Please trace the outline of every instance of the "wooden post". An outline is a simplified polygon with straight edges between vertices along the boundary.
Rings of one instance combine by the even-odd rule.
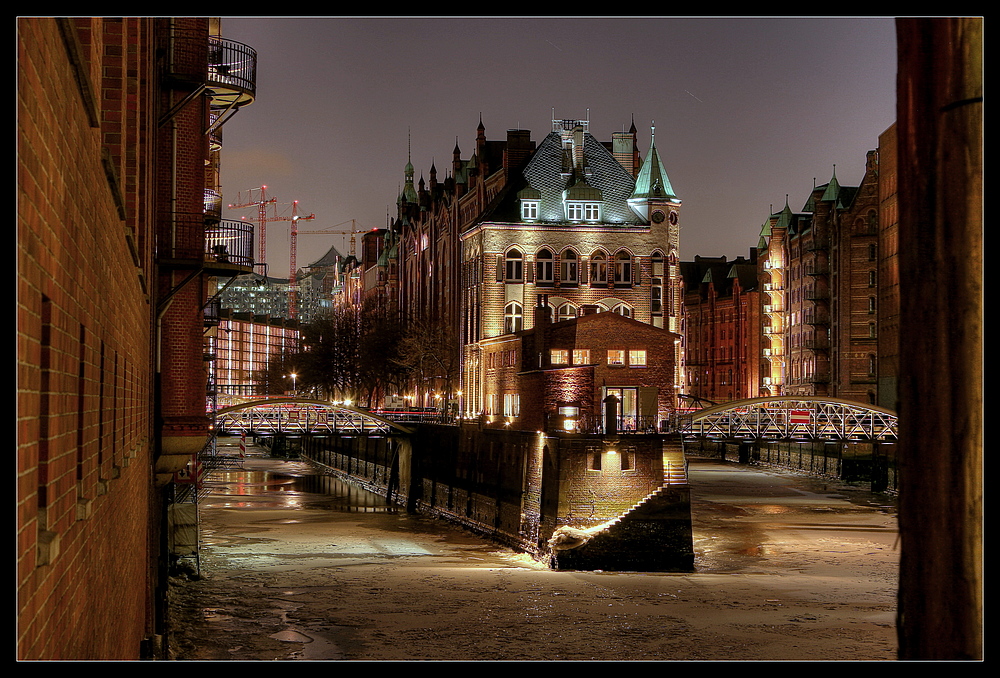
[[[899,659],[932,660],[979,659],[983,658],[982,478],[983,469],[982,256],[983,237],[982,18],[939,18],[935,19],[897,19],[898,68],[897,87],[900,314],[899,436],[901,561],[898,618]]]

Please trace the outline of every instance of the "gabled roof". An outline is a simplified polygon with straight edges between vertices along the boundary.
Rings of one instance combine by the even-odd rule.
[[[587,186],[598,191],[603,199],[603,223],[635,224],[643,221],[629,208],[627,201],[635,189],[635,180],[606,148],[589,133],[584,133],[583,177],[564,174],[563,144],[559,132],[551,132],[540,144],[523,172],[523,178],[528,187],[538,192],[540,196],[539,222],[565,222],[563,207],[564,191],[571,189],[581,180],[585,181]]]

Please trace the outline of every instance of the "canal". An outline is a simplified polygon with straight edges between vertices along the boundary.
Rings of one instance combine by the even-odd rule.
[[[206,482],[208,493],[201,501],[201,578],[174,578],[170,592],[170,647],[173,658],[188,660],[893,660],[896,649],[894,618],[898,562],[894,501],[853,487],[807,477],[705,460],[691,461],[696,573],[553,572],[528,556],[495,545],[444,522],[399,511],[377,496],[330,477],[318,475],[308,463],[251,456],[240,467],[211,473]]]

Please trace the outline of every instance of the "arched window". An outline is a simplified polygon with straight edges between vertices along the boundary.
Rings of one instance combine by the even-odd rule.
[[[536,273],[535,282],[539,285],[552,285],[554,281],[554,260],[552,252],[548,248],[544,248],[536,254]]]
[[[632,259],[630,254],[625,251],[621,251],[615,256],[614,273],[614,281],[616,286],[630,286],[632,281]]]
[[[523,257],[521,252],[515,248],[506,253],[504,264],[504,276],[505,282],[523,282]]]
[[[607,261],[603,252],[598,251],[591,256],[590,267],[590,280],[591,284],[599,284],[607,282]]]
[[[569,320],[577,317],[577,310],[571,303],[564,303],[558,307],[557,321]]]
[[[568,249],[561,254],[560,269],[560,281],[562,285],[575,285],[579,283],[578,262],[578,257],[575,251]]]
[[[662,252],[655,250],[651,256],[651,275],[654,277],[664,277],[664,262]]]
[[[630,318],[633,317],[633,310],[628,305],[624,304],[618,304],[612,309],[614,313]]]
[[[505,306],[504,327],[504,333],[507,334],[521,331],[523,328],[523,310],[521,305],[517,302],[510,302]]]

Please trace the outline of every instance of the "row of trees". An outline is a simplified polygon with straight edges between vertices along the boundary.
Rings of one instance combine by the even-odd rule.
[[[376,407],[388,396],[433,388],[451,395],[459,373],[458,346],[450,329],[420,320],[414,320],[404,325],[397,316],[373,300],[321,313],[302,329],[300,349],[298,353],[275,355],[257,377],[258,386],[266,393],[275,394],[291,389],[289,375],[295,374],[295,391],[326,399],[349,400],[362,406]]]

